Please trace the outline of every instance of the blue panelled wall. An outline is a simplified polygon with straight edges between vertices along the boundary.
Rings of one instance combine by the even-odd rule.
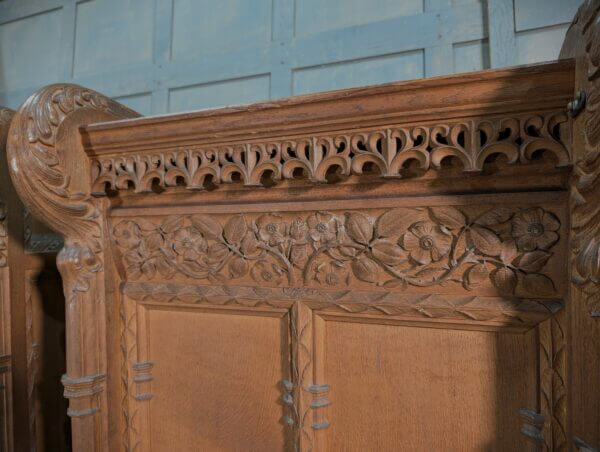
[[[551,60],[557,57],[568,24],[583,0],[0,0],[0,105],[16,108],[38,87],[57,82],[75,82],[116,98],[145,115],[184,111],[264,100],[335,89]]]

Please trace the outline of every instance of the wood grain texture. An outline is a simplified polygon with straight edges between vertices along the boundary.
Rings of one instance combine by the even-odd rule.
[[[0,108],[0,224],[0,286],[2,331],[0,335],[2,362],[2,408],[1,448],[6,451],[21,450],[48,450],[65,451],[68,446],[66,407],[61,393],[60,376],[64,371],[64,302],[53,254],[38,254],[50,251],[47,246],[31,248],[27,244],[27,224],[43,232],[36,222],[24,220],[27,215],[10,181],[5,152],[5,145],[9,126],[14,112]]]
[[[519,408],[529,408],[549,419],[543,434],[550,450],[570,447],[568,332],[562,307],[567,306],[568,268],[563,264],[568,253],[567,191],[572,161],[570,122],[565,108],[574,84],[574,62],[565,62],[351,90],[241,107],[154,118],[93,122],[135,115],[98,93],[70,85],[51,86],[32,96],[16,116],[8,145],[13,179],[28,207],[66,237],[58,262],[63,277],[67,311],[67,373],[63,380],[70,403],[75,450],[435,450],[535,450],[520,431]]]
[[[600,360],[598,352],[600,341],[600,289],[598,285],[599,228],[598,207],[600,185],[598,179],[600,164],[600,144],[598,132],[600,121],[598,103],[600,96],[599,73],[599,34],[600,1],[588,0],[581,5],[569,29],[561,53],[562,58],[575,58],[577,63],[574,93],[585,92],[587,101],[584,108],[574,121],[573,149],[575,166],[571,189],[571,277],[569,320],[571,339],[569,366],[571,370],[570,401],[572,408],[572,435],[597,448],[600,444],[600,397],[597,391],[583,389],[600,385]]]

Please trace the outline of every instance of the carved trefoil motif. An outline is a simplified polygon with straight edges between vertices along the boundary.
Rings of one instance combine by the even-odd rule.
[[[570,164],[570,122],[564,110],[523,116],[469,120],[454,123],[434,124],[429,123],[373,129],[332,135],[302,136],[284,140],[204,146],[184,146],[166,150],[135,153],[131,156],[97,157],[92,160],[93,193],[103,195],[107,187],[118,190],[134,188],[136,193],[151,192],[154,183],[164,188],[182,184],[189,189],[203,190],[208,179],[211,184],[231,183],[240,180],[247,186],[260,186],[265,175],[277,180],[301,177],[320,183],[326,182],[328,170],[339,166],[342,175],[361,175],[366,165],[373,165],[381,176],[388,178],[402,178],[403,167],[410,161],[415,161],[420,170],[439,169],[445,157],[455,157],[460,161],[465,172],[481,171],[487,158],[502,153],[510,164],[525,164],[531,161],[537,151],[551,151],[559,167]]]

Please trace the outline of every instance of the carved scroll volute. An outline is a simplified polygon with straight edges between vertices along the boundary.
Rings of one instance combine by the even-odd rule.
[[[108,450],[106,405],[104,388],[106,367],[104,328],[104,292],[103,259],[101,250],[102,234],[102,212],[97,201],[90,196],[90,164],[81,144],[80,127],[95,122],[136,117],[137,113],[100,94],[76,85],[51,85],[32,95],[19,110],[12,121],[7,144],[8,163],[13,183],[26,207],[36,216],[65,238],[65,246],[57,256],[57,265],[62,275],[66,304],[67,372],[63,379],[65,394],[70,400],[68,413],[72,419],[73,449],[77,451]]]

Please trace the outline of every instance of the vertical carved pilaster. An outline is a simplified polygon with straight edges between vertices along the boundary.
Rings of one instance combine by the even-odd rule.
[[[7,148],[10,172],[15,187],[28,210],[65,238],[65,244],[57,258],[57,265],[63,280],[65,299],[67,372],[63,379],[65,394],[70,400],[69,411],[72,421],[73,449],[77,451],[93,451],[108,450],[107,434],[108,420],[105,385],[106,362],[104,265],[101,251],[103,238],[102,206],[90,196],[90,163],[82,148],[79,127],[93,122],[139,116],[135,112],[93,91],[74,85],[51,85],[32,95],[17,112],[11,124]]]
[[[581,5],[568,31],[561,53],[561,58],[576,58],[574,97],[568,108],[573,119],[573,157],[574,165],[570,196],[571,230],[570,244],[572,253],[571,280],[568,305],[570,389],[569,398],[570,418],[568,439],[571,446],[575,437],[584,438],[592,444],[600,443],[600,394],[596,389],[600,383],[600,182],[600,0],[586,0]]]
[[[540,371],[540,412],[544,420],[542,429],[543,433],[543,450],[552,451],[566,451],[570,447],[567,435],[568,426],[567,409],[567,345],[565,327],[565,313],[561,312],[542,323],[538,326],[540,349],[539,353]]]

